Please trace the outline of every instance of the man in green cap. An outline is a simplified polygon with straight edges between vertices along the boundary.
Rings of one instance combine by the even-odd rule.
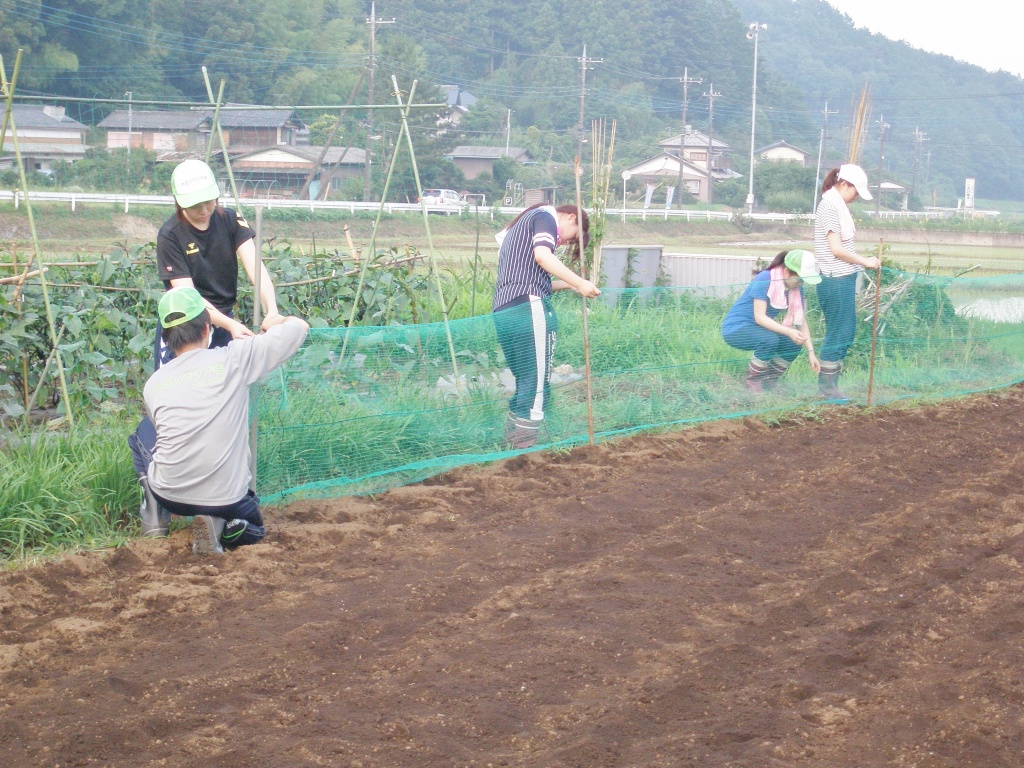
[[[259,541],[265,534],[258,499],[250,487],[250,454],[248,438],[249,386],[290,358],[300,347],[310,326],[297,317],[278,316],[279,322],[262,334],[234,340],[224,347],[209,348],[212,331],[209,312],[200,294],[192,287],[176,287],[164,293],[158,308],[163,340],[176,355],[153,374],[144,387],[146,410],[153,434],[147,435],[145,421],[129,440],[145,498],[141,511],[144,536],[167,535],[170,514],[195,518],[193,551],[201,555]]]

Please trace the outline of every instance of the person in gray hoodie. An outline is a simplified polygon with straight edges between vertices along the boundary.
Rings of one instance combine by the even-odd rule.
[[[147,419],[129,440],[145,498],[141,510],[144,536],[166,536],[171,514],[193,518],[193,551],[198,554],[221,552],[226,548],[259,542],[265,534],[258,498],[251,487],[248,433],[249,386],[288,360],[301,347],[310,326],[300,318],[278,315],[274,325],[258,335],[233,340],[225,346],[209,348],[212,332],[209,312],[200,294],[192,287],[176,287],[163,294],[158,307],[163,339],[175,356],[155,371],[143,388]]]

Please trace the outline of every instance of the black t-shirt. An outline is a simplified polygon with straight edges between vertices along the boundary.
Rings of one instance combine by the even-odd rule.
[[[236,253],[239,246],[253,238],[255,234],[244,219],[231,209],[217,208],[206,231],[198,231],[186,222],[180,222],[175,215],[160,228],[157,241],[157,268],[165,287],[169,288],[171,279],[190,278],[201,296],[222,312],[231,311],[237,298],[238,260]]]

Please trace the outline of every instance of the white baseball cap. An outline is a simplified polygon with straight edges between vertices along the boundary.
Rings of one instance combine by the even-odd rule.
[[[171,180],[172,194],[180,207],[187,208],[200,203],[218,199],[220,195],[220,189],[213,171],[205,162],[195,159],[190,159],[182,162],[173,170]]]
[[[846,181],[855,187],[858,194],[863,200],[872,200],[873,198],[868,188],[868,183],[866,173],[860,166],[853,164],[845,164],[840,166],[838,179]]]

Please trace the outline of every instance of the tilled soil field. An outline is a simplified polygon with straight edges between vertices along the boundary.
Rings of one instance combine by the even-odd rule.
[[[370,497],[305,502],[267,511],[271,532],[265,543],[209,560],[192,556],[188,528],[163,541],[138,541],[116,551],[88,553],[0,574],[0,766],[250,766],[289,767],[621,766],[1020,767],[1024,762],[1024,388],[911,410],[824,410],[817,421],[769,426],[756,420],[714,423],[670,435],[637,437],[561,454],[533,454]]]

